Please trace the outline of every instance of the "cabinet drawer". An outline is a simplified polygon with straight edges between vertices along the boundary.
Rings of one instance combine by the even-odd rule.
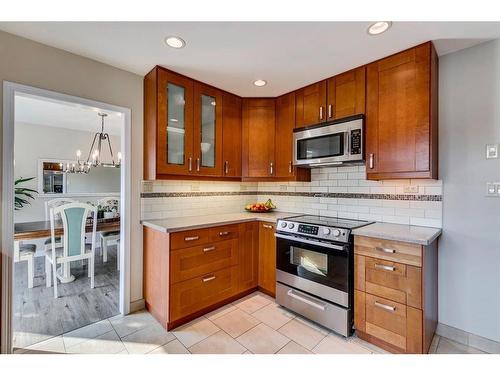
[[[170,237],[171,250],[195,246],[196,245],[204,244],[209,242],[209,228],[205,229],[199,229],[172,233]]]
[[[384,260],[365,257],[365,292],[389,299],[403,304],[407,304],[416,308],[421,308],[421,268]]]
[[[193,247],[175,250],[171,252],[171,274],[170,283],[172,284],[186,280],[235,265],[238,263],[238,239],[233,239],[214,243],[210,243]]]
[[[355,244],[355,254],[368,256],[415,266],[421,267],[422,263],[422,249],[420,245],[403,242],[386,240],[360,236],[355,236],[354,246]]]
[[[238,280],[238,273],[237,266],[234,266],[210,273],[172,285],[171,290],[170,313],[170,321],[174,321],[228,298],[235,294],[237,290]]]
[[[234,225],[218,226],[213,228],[209,228],[209,233],[210,241],[212,242],[231,239],[238,238],[238,224],[232,224]]]
[[[366,333],[391,344],[403,350],[406,350],[406,336],[407,315],[406,306],[395,302],[366,293],[365,297],[366,303]]]

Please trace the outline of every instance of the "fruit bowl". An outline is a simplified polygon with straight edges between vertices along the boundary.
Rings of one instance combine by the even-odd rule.
[[[272,202],[270,199],[267,202],[263,203],[257,203],[249,204],[245,206],[245,210],[251,212],[255,212],[260,213],[269,212],[275,209],[276,207]]]

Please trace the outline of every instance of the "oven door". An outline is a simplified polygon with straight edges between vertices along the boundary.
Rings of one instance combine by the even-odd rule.
[[[340,245],[332,243],[321,243],[313,240],[277,233],[277,254],[276,258],[277,272],[277,281],[287,285],[312,294],[329,301],[346,307],[350,307],[349,291],[350,287],[350,272],[351,266],[350,253],[348,245]]]

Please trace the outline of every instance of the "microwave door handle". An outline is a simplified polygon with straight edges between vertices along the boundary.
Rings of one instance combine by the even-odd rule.
[[[345,150],[346,150],[345,155],[349,156],[351,152],[350,151],[350,132],[348,131],[347,130],[344,134],[345,140],[344,138]]]

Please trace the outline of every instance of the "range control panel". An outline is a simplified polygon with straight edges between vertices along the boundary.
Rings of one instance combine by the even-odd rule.
[[[349,229],[325,226],[310,224],[305,224],[303,223],[280,219],[277,224],[277,232],[283,232],[293,234],[297,234],[305,236],[334,241],[343,242],[347,243],[349,239],[350,231]]]

